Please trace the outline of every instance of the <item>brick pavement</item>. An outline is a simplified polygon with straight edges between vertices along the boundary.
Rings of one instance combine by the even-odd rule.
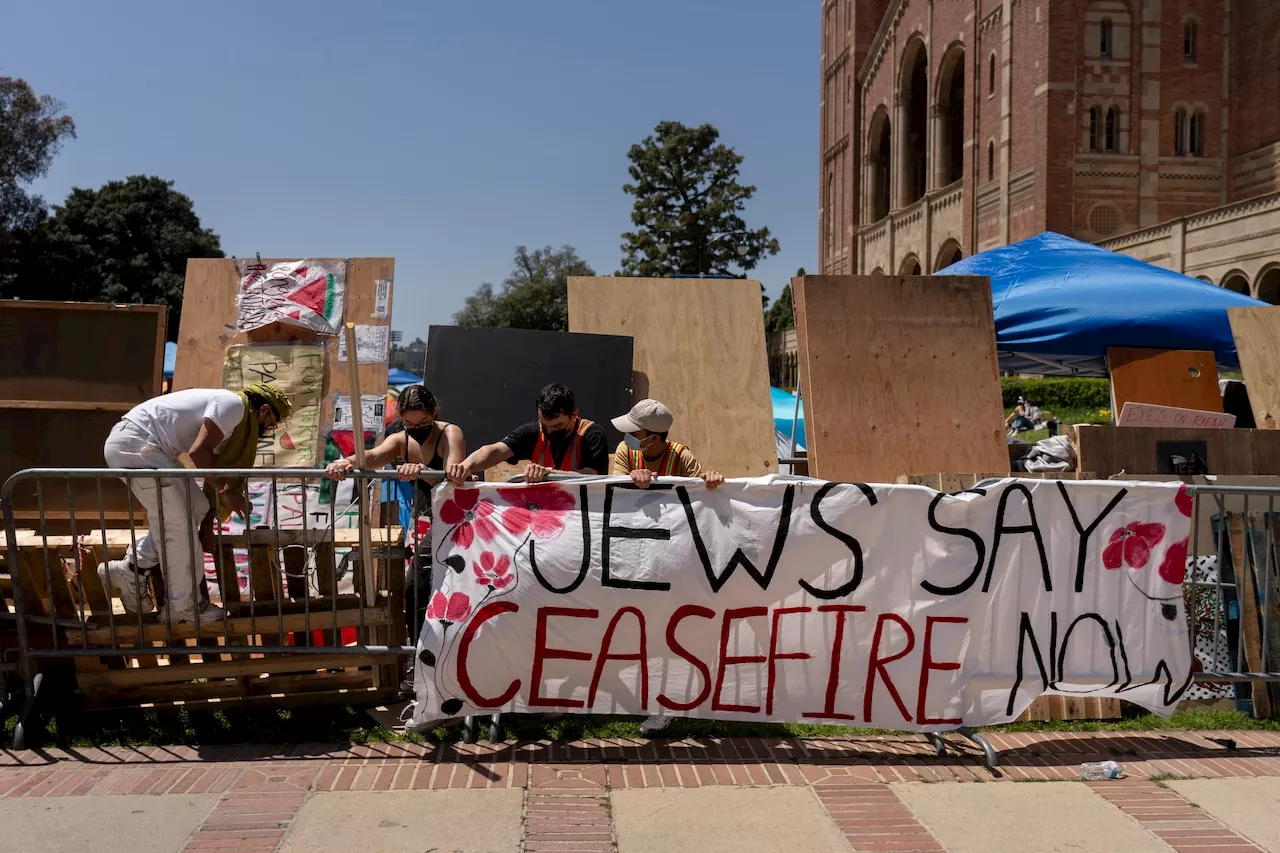
[[[142,747],[0,752],[0,800],[133,795],[222,794],[215,807],[189,839],[185,850],[263,853],[279,848],[307,797],[322,792],[457,789],[524,789],[524,850],[535,853],[553,850],[610,851],[617,848],[608,794],[615,789],[724,786],[808,786],[856,851],[941,851],[943,847],[886,783],[1077,780],[1080,762],[1113,758],[1127,764],[1128,779],[1088,786],[1178,852],[1221,853],[1259,849],[1158,781],[1173,778],[1280,777],[1280,732],[1203,732],[988,734],[1001,758],[996,774],[986,769],[972,744],[949,737],[952,754],[939,759],[922,737],[898,736],[835,738],[695,738],[673,741],[620,739],[464,745],[397,743],[346,746]]]

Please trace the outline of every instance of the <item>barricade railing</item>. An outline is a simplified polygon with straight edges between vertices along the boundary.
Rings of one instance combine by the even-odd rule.
[[[1188,486],[1192,523],[1184,588],[1191,632],[1194,678],[1204,698],[1232,698],[1259,717],[1272,717],[1280,706],[1280,650],[1280,575],[1277,564],[1276,510],[1280,500],[1280,487],[1217,485]]]
[[[0,606],[0,636],[12,625],[18,654],[0,644],[0,675],[18,673],[25,688],[24,723],[40,690],[39,660],[73,659],[82,690],[116,695],[122,703],[206,692],[211,699],[279,698],[311,675],[317,690],[372,698],[399,691],[404,659],[412,659],[430,591],[430,544],[415,537],[419,514],[427,514],[425,502],[413,501],[404,524],[389,502],[370,496],[370,487],[396,478],[393,471],[351,471],[352,497],[338,498],[341,486],[321,469],[28,469],[12,476],[0,490],[11,606]],[[1184,583],[1196,684],[1203,698],[1232,698],[1261,718],[1280,710],[1280,557],[1276,544],[1276,510],[1280,487],[1197,485],[1187,487],[1184,508],[1191,516]],[[157,537],[160,566],[184,566],[196,600],[210,582],[210,601],[224,611],[213,621],[180,621],[170,606],[162,614],[126,607],[112,576],[102,585],[97,565],[138,553],[147,526],[161,530],[176,507],[198,507],[202,481],[244,478],[254,484],[253,495],[271,511],[242,525],[214,524],[203,538],[188,521],[182,536]],[[143,519],[135,504],[109,524],[103,492],[122,484],[156,484],[155,518]],[[133,577],[132,599],[167,600],[172,583],[165,569]],[[382,516],[369,526],[372,553],[361,553],[359,519],[368,519],[376,502]],[[24,492],[38,510],[19,519],[14,500]],[[983,747],[992,766],[995,752],[974,732],[957,730]],[[431,484],[443,479],[443,471],[422,471],[417,480]],[[0,705],[10,710],[19,697],[6,686]],[[553,473],[552,480],[590,480],[604,477]],[[474,737],[474,720],[468,720],[464,734]]]
[[[426,514],[426,501],[414,501],[404,525],[395,503],[385,504],[369,494],[371,485],[397,477],[393,471],[349,471],[351,497],[338,497],[346,488],[322,469],[31,469],[14,474],[0,490],[12,607],[0,608],[0,619],[13,623],[27,707],[39,694],[37,660],[72,659],[81,691],[116,703],[274,698],[294,691],[374,698],[399,692],[404,659],[412,656],[429,592],[429,546],[416,542],[417,514]],[[208,506],[203,483],[247,479],[252,503],[249,519],[196,527]],[[110,505],[127,507],[108,513],[104,493],[124,487],[149,496],[147,501],[114,495]],[[130,553],[142,569],[158,560],[159,568],[140,574],[120,562],[103,574],[98,566],[122,560]],[[370,519],[376,501],[382,518],[366,522],[370,554],[361,547],[360,519]],[[423,471],[417,480],[431,484],[443,478],[443,472]],[[36,509],[24,514],[21,529],[15,504]],[[148,540],[148,530],[170,532]],[[143,521],[142,504],[155,509]]]

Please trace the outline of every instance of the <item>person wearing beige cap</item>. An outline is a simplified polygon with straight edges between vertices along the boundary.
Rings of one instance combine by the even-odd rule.
[[[644,399],[635,404],[627,414],[612,419],[613,426],[629,438],[619,444],[612,459],[611,475],[628,475],[638,487],[647,488],[654,476],[702,478],[711,490],[723,483],[723,475],[713,471],[704,472],[696,458],[686,446],[668,440],[668,434],[673,422],[673,414],[665,405],[654,399]]]

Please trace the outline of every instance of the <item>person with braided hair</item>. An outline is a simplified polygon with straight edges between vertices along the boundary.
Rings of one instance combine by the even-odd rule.
[[[252,468],[256,458],[258,441],[291,415],[292,402],[276,385],[259,382],[236,392],[219,389],[190,389],[161,396],[133,407],[112,430],[104,446],[105,463],[113,469],[175,469],[183,467],[178,456],[186,452],[197,468]],[[137,539],[122,559],[99,564],[98,574],[109,594],[116,589],[127,613],[147,613],[153,605],[146,576],[161,564],[168,600],[157,610],[161,621],[210,623],[224,618],[222,609],[196,598],[197,578],[204,573],[200,528],[211,512],[227,519],[233,511],[247,518],[250,509],[243,479],[210,478],[202,491],[182,479],[137,477],[125,481],[147,512],[148,532]]]

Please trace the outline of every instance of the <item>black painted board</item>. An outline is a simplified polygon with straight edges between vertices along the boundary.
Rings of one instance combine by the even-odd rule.
[[[438,400],[442,420],[458,424],[464,431],[469,451],[500,440],[518,425],[536,420],[536,396],[544,386],[554,381],[572,389],[581,415],[600,424],[606,431],[610,454],[622,437],[611,425],[609,420],[630,410],[632,403],[633,338],[624,336],[531,330],[430,326],[424,382]]]

